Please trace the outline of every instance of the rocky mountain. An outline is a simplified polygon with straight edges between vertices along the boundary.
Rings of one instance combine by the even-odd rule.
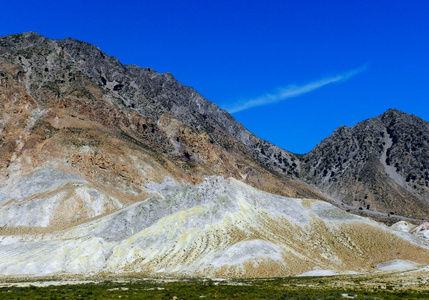
[[[0,173],[5,186],[15,178],[26,176],[38,168],[52,168],[74,174],[95,185],[114,187],[108,194],[125,193],[126,202],[134,201],[136,195],[145,198],[143,186],[146,180],[159,181],[169,176],[178,180],[195,183],[202,182],[206,175],[218,175],[231,176],[264,190],[287,196],[302,196],[316,198],[325,198],[322,194],[311,188],[295,176],[299,171],[299,161],[296,156],[254,136],[227,113],[205,99],[194,90],[179,83],[168,73],[160,74],[150,69],[130,65],[124,66],[118,60],[103,53],[97,47],[73,39],[51,40],[32,32],[0,38],[1,128],[2,139]]]
[[[365,211],[382,212],[386,214],[406,216],[412,218],[427,219],[429,215],[429,123],[415,116],[394,109],[390,109],[382,115],[359,123],[352,127],[340,127],[331,136],[324,140],[309,153],[302,157],[302,178],[316,185],[322,191],[350,209],[356,208]]]
[[[426,219],[427,182],[422,176],[427,168],[427,123],[415,117],[391,110],[384,115],[361,123],[352,128],[341,128],[307,155],[299,156],[281,149],[253,135],[227,113],[205,99],[193,89],[182,85],[169,73],[161,74],[151,69],[122,64],[92,45],[72,39],[52,40],[31,32],[0,38],[0,273],[5,275],[28,274],[40,275],[65,272],[77,274],[100,273],[136,273],[154,276],[264,277],[294,275],[319,270],[341,273],[371,271],[379,264],[397,259],[413,261],[410,265],[422,265],[429,261],[429,226],[398,223],[392,228],[349,213],[321,200],[330,201],[341,208],[375,212],[391,211],[395,204],[394,213]]]

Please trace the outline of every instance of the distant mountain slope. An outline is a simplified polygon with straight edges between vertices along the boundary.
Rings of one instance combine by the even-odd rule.
[[[429,123],[415,116],[392,109],[379,116],[359,123],[352,127],[340,127],[329,137],[324,140],[309,153],[302,157],[302,175],[303,179],[314,184],[330,196],[348,205],[366,210],[376,211],[423,219],[427,219],[429,215]]]

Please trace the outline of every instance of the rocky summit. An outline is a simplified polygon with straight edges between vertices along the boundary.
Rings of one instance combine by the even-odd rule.
[[[268,277],[326,272],[336,274],[373,271],[396,263],[418,268],[429,262],[429,226],[418,219],[428,219],[428,123],[416,117],[394,110],[350,128],[342,127],[306,155],[295,155],[253,135],[225,111],[205,99],[193,89],[182,85],[169,73],[160,74],[151,69],[122,64],[96,47],[73,39],[52,40],[31,32],[0,37],[0,273],[7,276],[69,273],[74,274],[140,274],[150,276]],[[346,210],[363,214],[392,223],[399,218],[404,220],[390,227],[367,218],[351,214]]]
[[[415,116],[394,109],[390,109],[382,115],[359,123],[352,127],[340,127],[333,134],[318,145],[309,153],[302,158],[302,176],[305,181],[310,182],[317,186],[320,190],[350,209],[358,209],[369,212],[382,212],[386,215],[392,216],[397,215],[421,219],[427,219],[429,214],[429,123]]]

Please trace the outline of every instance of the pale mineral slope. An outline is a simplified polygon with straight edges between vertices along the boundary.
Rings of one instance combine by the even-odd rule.
[[[41,227],[58,226],[75,223],[81,220],[87,220],[119,209],[125,206],[120,201],[115,198],[92,187],[90,183],[75,175],[65,173],[49,168],[37,170],[27,177],[22,177],[9,181],[7,185],[0,187],[0,226],[7,227]]]
[[[224,179],[220,177],[211,177],[197,186],[186,185],[182,187],[171,181],[151,186],[152,191],[158,190],[159,195],[124,208],[114,213],[75,226],[59,232],[27,235],[2,235],[0,245],[0,273],[5,275],[32,274],[41,275],[62,272],[82,274],[106,272],[119,274],[134,273],[151,276],[249,277],[266,277],[295,275],[314,270],[329,270],[336,273],[346,273],[350,271],[364,272],[371,271],[378,264],[396,259],[412,261],[417,264],[427,264],[429,260],[429,246],[424,238],[400,231],[396,231],[376,222],[349,214],[325,202],[282,197],[259,191],[234,179]]]

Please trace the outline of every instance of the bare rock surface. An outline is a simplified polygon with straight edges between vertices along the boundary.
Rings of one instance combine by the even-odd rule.
[[[421,219],[427,219],[429,211],[429,123],[417,117],[397,110],[392,109],[379,116],[359,123],[352,127],[341,127],[302,158],[302,175],[305,180],[312,183],[334,199],[353,208],[368,211],[382,212],[386,215],[398,215]]]
[[[5,91],[12,88],[19,89],[23,97],[31,98],[32,102],[24,121],[27,125],[23,131],[30,136],[34,135],[34,127],[40,125],[43,132],[68,129],[82,135],[90,130],[102,130],[162,155],[164,159],[172,160],[175,164],[183,168],[194,169],[194,177],[201,177],[198,172],[206,175],[223,174],[244,180],[255,186],[289,196],[303,196],[323,198],[321,194],[296,178],[299,171],[299,161],[297,156],[260,139],[248,131],[229,114],[204,98],[193,89],[182,85],[169,73],[160,74],[153,70],[130,65],[123,65],[115,58],[103,53],[95,46],[72,39],[51,40],[34,33],[30,32],[0,38],[0,62],[2,66],[1,78]],[[20,147],[26,147],[25,141],[21,141]],[[196,170],[195,165],[201,166],[202,170]],[[46,129],[46,121],[52,128]],[[43,112],[34,116],[35,111]],[[190,179],[198,182],[197,178]]]

